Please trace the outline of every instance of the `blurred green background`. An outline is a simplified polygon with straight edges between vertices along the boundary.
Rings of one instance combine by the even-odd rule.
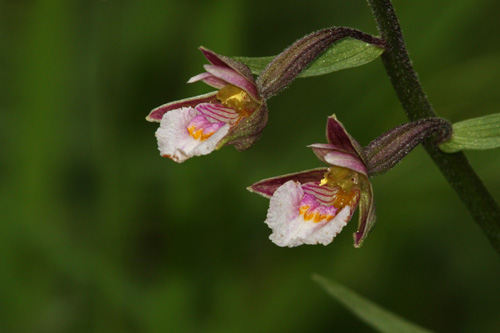
[[[310,278],[313,271],[344,284],[377,303],[425,327],[442,332],[499,332],[500,261],[493,249],[422,148],[417,148],[394,170],[373,180],[379,222],[361,250],[353,248],[351,234],[355,231],[358,214],[330,246],[306,246],[290,249],[277,247],[268,240],[270,231],[264,222],[269,201],[245,190],[246,186],[264,178],[322,166],[306,144],[325,142],[324,131],[326,117],[334,113],[363,145],[384,131],[406,120],[380,61],[326,76],[300,80],[269,102],[270,120],[258,144],[242,154],[229,146],[208,156],[194,158],[180,165],[159,156],[154,135],[157,125],[143,120],[151,109],[166,102],[210,91],[204,84],[185,85],[188,78],[201,72],[205,61],[197,47],[203,45],[225,55],[264,56],[276,54],[297,39],[314,30],[335,25],[351,26],[376,35],[376,27],[365,1],[161,0],[2,0],[0,4],[0,175],[0,332],[372,332],[326,294]],[[439,115],[455,121],[500,111],[500,29],[498,0],[395,1],[412,59],[425,89]],[[500,150],[466,154],[496,199],[500,199]]]

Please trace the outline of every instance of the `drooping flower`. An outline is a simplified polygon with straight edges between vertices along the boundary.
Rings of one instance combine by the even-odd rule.
[[[265,223],[272,229],[271,240],[279,246],[295,247],[304,244],[329,244],[348,222],[359,205],[360,210],[358,229],[354,236],[354,247],[359,247],[375,223],[375,210],[372,187],[368,175],[367,162],[363,149],[356,140],[349,135],[336,117],[328,117],[326,133],[328,144],[314,144],[310,146],[320,160],[330,165],[326,168],[320,168],[263,180],[252,185],[247,189],[270,199],[270,205]]]
[[[211,64],[203,66],[207,71],[191,78],[188,83],[202,81],[219,90],[207,94],[168,103],[152,110],[146,119],[152,122],[160,122],[160,126],[156,133],[159,149],[162,156],[170,158],[176,162],[181,163],[193,156],[205,155],[225,145],[233,145],[239,150],[244,150],[250,147],[259,137],[267,121],[267,109],[265,100],[261,98],[252,75],[247,66],[243,64],[204,48],[200,48],[204,55]]]

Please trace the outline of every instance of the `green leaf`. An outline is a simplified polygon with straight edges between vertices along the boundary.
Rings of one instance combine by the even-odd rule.
[[[500,147],[500,113],[499,113],[486,116],[470,119],[452,124],[453,130],[451,139],[439,145],[439,148],[446,153],[452,153],[467,149],[474,150],[482,150]]]
[[[335,43],[310,64],[307,68],[298,75],[298,77],[309,77],[322,75],[348,68],[360,66],[376,59],[384,52],[383,48],[352,38],[344,38]],[[261,73],[270,62],[274,59],[274,55],[267,57],[234,57],[234,59],[245,64],[251,69],[252,73],[257,75]]]
[[[360,296],[347,288],[340,285],[319,275],[315,274],[312,279],[323,287],[327,293],[338,301],[360,319],[378,331],[388,333],[430,333],[431,331],[421,328],[384,309],[370,301]]]

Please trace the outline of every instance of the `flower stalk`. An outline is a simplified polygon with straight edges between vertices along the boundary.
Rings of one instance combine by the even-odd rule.
[[[390,0],[367,0],[374,14],[381,37],[385,42],[386,51],[381,56],[384,66],[396,93],[410,121],[437,116],[425,94],[414,70],[406,48],[401,28],[394,9]],[[463,153],[447,154],[440,151],[435,143],[428,140],[422,143],[426,150],[465,205],[496,251],[500,254],[500,208],[471,166]]]
[[[371,142],[365,149],[365,153],[367,157],[369,175],[372,176],[383,174],[398,163],[411,151],[418,145],[434,135],[436,143],[440,143],[446,141],[450,138],[452,131],[451,125],[447,120],[440,118],[434,117],[432,118],[426,118],[400,125],[383,134]]]
[[[294,43],[277,56],[268,65],[261,74],[257,80],[261,95],[267,99],[277,94],[291,83],[310,63],[335,42],[344,38],[349,37],[363,41],[367,43],[379,46],[384,48],[384,43],[382,39],[370,35],[358,30],[344,27],[334,27],[325,29],[315,32],[300,39]]]

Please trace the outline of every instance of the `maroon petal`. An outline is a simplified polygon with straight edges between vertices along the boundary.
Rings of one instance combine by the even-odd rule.
[[[327,139],[330,144],[334,146],[338,149],[353,153],[356,153],[348,134],[343,125],[336,119],[335,115],[331,116],[333,117],[328,117],[327,124],[326,133]]]
[[[214,65],[219,66],[226,67],[230,67],[223,59],[222,61],[222,57],[216,53],[206,48],[202,47],[199,48],[207,60]]]
[[[220,55],[204,47],[200,47],[200,49],[209,62],[217,66],[227,67],[233,69],[245,78],[250,81],[254,83],[254,79],[252,74],[249,68],[244,64],[222,55]]]
[[[340,121],[339,122],[334,114],[332,117],[328,117],[326,131],[326,136],[329,143],[335,146],[338,150],[342,150],[359,156],[364,163],[367,164],[366,156],[362,147],[355,139],[348,134],[343,125]]]
[[[234,70],[226,67],[217,66],[213,65],[205,65],[204,67],[207,72],[218,78],[242,89],[248,93],[255,101],[261,101],[255,84],[244,77]]]
[[[216,102],[216,96],[217,92],[213,92],[202,95],[172,102],[163,105],[152,110],[146,118],[147,121],[154,122],[160,122],[163,116],[166,112],[184,107],[194,107],[201,103],[205,103]]]
[[[224,81],[216,77],[209,73],[205,72],[197,75],[190,78],[187,83],[193,83],[198,81],[202,81],[208,85],[213,87],[219,89],[228,84]]]
[[[302,184],[310,182],[319,182],[327,171],[327,168],[319,168],[291,174],[284,175],[276,177],[265,179],[256,183],[246,188],[250,191],[261,195],[269,199],[279,187],[288,181],[292,180],[297,181]]]

